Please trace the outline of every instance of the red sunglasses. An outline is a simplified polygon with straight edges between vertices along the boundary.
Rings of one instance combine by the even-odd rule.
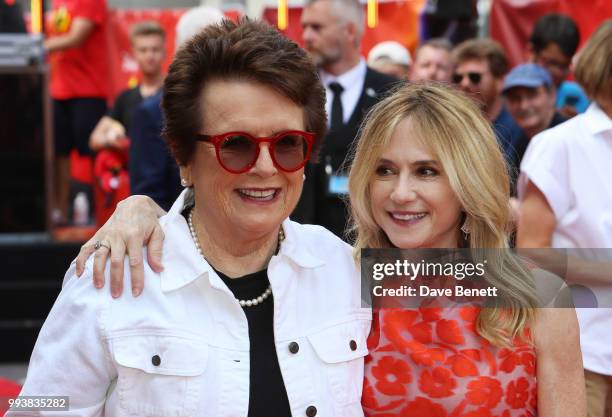
[[[197,135],[195,140],[212,143],[215,147],[217,160],[224,169],[235,174],[247,172],[255,165],[259,155],[261,143],[268,142],[270,154],[274,165],[279,169],[286,172],[294,172],[303,167],[309,159],[314,137],[313,133],[294,130],[281,132],[271,137],[255,137],[248,133],[242,132],[230,132],[217,135]]]

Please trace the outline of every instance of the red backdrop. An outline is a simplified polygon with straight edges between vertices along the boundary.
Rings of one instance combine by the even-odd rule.
[[[578,23],[581,33],[581,45],[604,19],[612,17],[612,0],[591,0],[587,2],[574,0],[493,0],[490,18],[490,34],[506,48],[512,66],[524,61],[526,42],[535,21],[544,14],[551,12],[561,12],[572,16]],[[167,69],[174,52],[174,26],[186,9],[152,9],[140,10],[120,9],[109,11],[109,16],[107,37],[109,48],[109,105],[120,91],[134,85],[139,79],[136,64],[133,59],[129,39],[129,29],[133,23],[145,20],[157,20],[167,30],[167,56],[163,67]],[[419,19],[425,0],[399,0],[379,3],[378,24],[374,29],[367,28],[362,43],[362,50],[364,57],[376,43],[385,40],[397,40],[414,52],[419,39]],[[288,28],[282,32],[301,45],[300,8],[291,7],[289,11]],[[85,182],[91,182],[92,165],[74,160],[73,177]],[[271,24],[276,25],[277,14],[275,8],[267,8],[262,17]],[[235,11],[230,11],[225,14],[235,20],[241,13]]]
[[[490,16],[490,35],[505,47],[513,66],[524,60],[526,43],[535,21],[544,14],[551,12],[560,12],[572,16],[579,25],[582,45],[598,25],[604,20],[612,17],[612,0],[598,0],[580,1],[574,0],[493,0]],[[129,30],[132,24],[145,20],[157,20],[167,30],[167,57],[163,68],[169,66],[174,50],[174,26],[186,9],[110,9],[107,36],[109,48],[110,82],[109,100],[110,104],[120,91],[134,84],[139,78],[129,42]],[[379,3],[379,22],[376,28],[366,30],[362,44],[362,51],[365,56],[376,43],[386,40],[395,40],[407,46],[413,53],[418,43],[419,19],[425,0],[399,0]],[[291,7],[289,11],[288,28],[282,32],[301,45],[300,7]],[[263,19],[276,26],[276,8],[264,9]],[[237,11],[226,11],[226,15],[235,20],[241,13]],[[29,15],[25,18],[29,22]]]
[[[533,0],[529,1],[521,0],[493,0],[490,17],[490,36],[500,42],[505,48],[512,65],[513,66],[524,61],[528,38],[537,19],[545,14],[553,12],[563,13],[572,17],[578,24],[581,37],[581,46],[585,42],[598,25],[605,19],[612,17],[612,1],[606,0]]]

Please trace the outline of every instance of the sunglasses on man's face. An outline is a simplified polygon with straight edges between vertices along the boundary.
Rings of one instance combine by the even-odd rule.
[[[462,82],[463,78],[467,76],[470,81],[471,84],[477,85],[481,82],[483,74],[482,73],[474,72],[469,72],[465,74],[455,73],[453,76],[453,82],[457,84],[459,84]]]
[[[284,131],[270,137],[255,137],[248,133],[242,132],[230,132],[217,135],[197,135],[195,140],[212,143],[215,147],[216,157],[221,166],[229,172],[236,174],[247,172],[256,164],[260,150],[260,144],[269,142],[269,151],[273,164],[279,169],[286,172],[294,172],[303,167],[309,159],[314,137],[314,133],[293,130],[291,131]]]

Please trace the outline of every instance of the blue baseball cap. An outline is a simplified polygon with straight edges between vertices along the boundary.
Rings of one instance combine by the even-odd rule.
[[[537,88],[541,86],[552,87],[553,84],[552,79],[548,71],[541,66],[533,63],[525,63],[527,64],[522,64],[515,67],[507,74],[505,78],[502,92],[505,93],[510,89],[516,87],[520,87]]]

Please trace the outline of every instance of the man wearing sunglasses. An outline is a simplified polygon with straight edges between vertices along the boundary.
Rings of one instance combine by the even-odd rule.
[[[505,74],[508,70],[508,61],[502,46],[490,39],[472,39],[459,44],[453,52],[456,65],[453,81],[459,88],[475,100],[491,123],[499,142],[502,146],[506,159],[510,163],[513,157],[516,144],[522,132],[504,105],[502,93]]]

